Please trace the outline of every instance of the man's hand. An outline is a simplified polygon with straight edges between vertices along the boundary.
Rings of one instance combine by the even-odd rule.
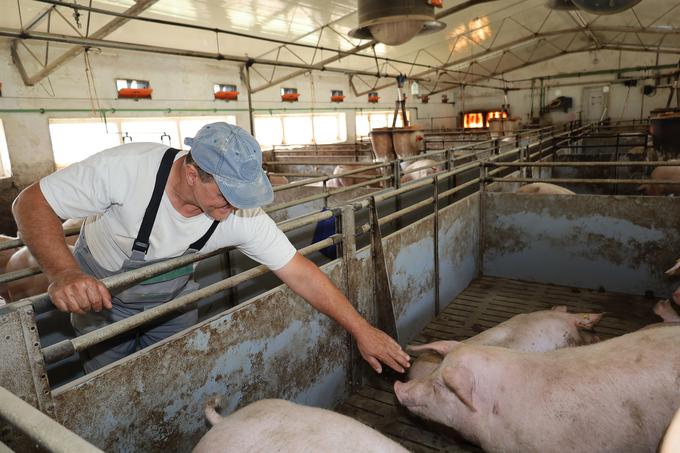
[[[92,310],[98,312],[104,309],[112,309],[111,296],[105,285],[93,277],[79,270],[68,269],[58,273],[48,287],[48,293],[53,304],[61,311],[82,314]]]
[[[381,373],[382,369],[381,362],[385,364],[397,372],[402,373],[410,366],[409,361],[410,357],[399,345],[395,340],[382,331],[367,324],[361,331],[356,333],[355,337],[358,348],[362,356],[371,366],[377,373]]]

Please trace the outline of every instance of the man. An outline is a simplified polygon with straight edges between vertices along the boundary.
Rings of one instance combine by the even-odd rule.
[[[75,331],[80,335],[166,302],[197,287],[191,279],[192,265],[147,280],[112,296],[99,279],[173,257],[235,245],[245,254],[266,265],[286,284],[315,308],[333,319],[354,336],[361,355],[377,372],[381,372],[381,362],[402,373],[408,365],[408,356],[393,339],[364,320],[335,286],[313,263],[299,254],[275,224],[259,207],[273,201],[272,189],[261,167],[261,151],[255,139],[243,129],[226,123],[213,123],[203,127],[194,138],[184,140],[192,149],[189,155],[161,144],[143,143],[126,144],[104,151],[46,177],[24,190],[14,202],[13,211],[22,238],[41,266],[50,283],[48,292],[54,305],[60,310],[70,312]],[[196,323],[197,311],[193,310],[166,319],[93,347],[86,353],[85,370],[90,372],[134,352],[137,334],[143,348]],[[65,245],[60,219],[87,217],[73,255]]]

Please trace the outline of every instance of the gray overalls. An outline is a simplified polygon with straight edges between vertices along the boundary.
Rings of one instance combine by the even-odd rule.
[[[193,263],[186,266],[152,278],[116,294],[112,294],[112,309],[82,314],[71,314],[71,322],[77,334],[81,335],[169,301],[176,297],[198,289],[198,284],[192,280]],[[96,262],[89,249],[83,227],[75,247],[74,256],[83,271],[99,279],[142,267],[162,260],[144,260],[149,246],[149,238],[173,163],[178,150],[170,147],[164,154],[158,171],[152,196],[146,209],[138,235],[133,244],[131,256],[126,260],[118,271],[107,271]],[[136,351],[138,335],[139,346],[143,348],[170,336],[196,323],[198,310],[194,309],[186,312],[161,318],[132,331],[113,338],[90,348],[83,354],[85,371],[89,373]],[[207,242],[220,222],[214,221],[206,233],[199,239],[189,246],[184,255],[198,252]]]

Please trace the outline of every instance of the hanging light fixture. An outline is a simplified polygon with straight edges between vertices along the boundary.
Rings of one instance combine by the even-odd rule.
[[[350,37],[361,39],[373,39],[387,45],[399,45],[408,41],[417,35],[432,33],[443,29],[447,25],[435,19],[434,5],[441,7],[441,1],[433,0],[393,0],[389,1],[379,0],[358,0],[358,6],[359,26],[348,33]]]

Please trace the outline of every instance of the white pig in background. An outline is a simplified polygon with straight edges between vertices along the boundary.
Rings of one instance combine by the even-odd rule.
[[[251,404],[223,418],[215,411],[216,401],[211,402],[206,406],[205,413],[208,420],[213,426],[194,448],[193,453],[269,453],[273,452],[286,453],[407,453],[408,451],[395,442],[369,427],[349,417],[321,408],[309,407],[278,399],[266,399]]]
[[[531,183],[524,185],[517,189],[515,193],[526,194],[537,194],[560,195],[572,195],[576,194],[572,191],[563,187],[554,184],[537,182],[538,183]]]
[[[670,300],[661,300],[654,306],[653,310],[655,314],[662,318],[664,322],[680,322],[680,315],[675,311],[671,305]],[[680,305],[680,303],[676,299],[676,303]]]
[[[649,179],[660,181],[678,181],[679,184],[643,184],[638,188],[643,191],[648,195],[655,196],[676,195],[680,195],[680,166],[662,166],[660,167],[656,167],[651,173]]]
[[[404,183],[429,176],[438,172],[440,168],[436,161],[429,159],[421,159],[410,163],[404,168],[403,172],[411,171],[413,172],[404,174],[401,178],[401,182]],[[418,169],[418,171],[412,171]]]
[[[467,343],[503,347],[516,350],[530,352],[541,352],[550,351],[566,347],[590,344],[600,340],[596,335],[582,329],[591,329],[602,319],[603,313],[567,313],[567,306],[556,306],[551,309],[518,315],[462,342]],[[415,352],[421,351],[436,350],[441,352],[426,352],[420,355],[409,368],[408,375],[409,380],[425,377],[437,368],[450,346],[450,341],[439,341],[422,346],[413,346],[408,349]]]
[[[441,365],[427,378],[395,383],[394,390],[401,404],[417,415],[450,426],[488,452],[589,452],[653,452],[658,446],[664,431],[680,403],[680,327],[671,325],[663,328],[647,328],[596,344],[541,353],[523,352],[495,347],[453,342]]]

